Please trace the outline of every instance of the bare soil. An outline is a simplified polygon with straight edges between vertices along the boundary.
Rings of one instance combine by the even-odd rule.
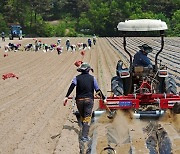
[[[94,71],[93,75],[97,78],[100,88],[106,96],[109,96],[110,84],[111,79],[115,74],[116,62],[121,59],[127,63],[122,46],[122,38],[98,38],[96,45],[89,50],[86,50],[84,58],[79,51],[72,53],[65,50],[65,40],[68,38],[62,38],[62,44],[64,47],[63,53],[59,56],[56,51],[45,53],[41,51],[36,52],[32,51],[24,51],[23,46],[28,43],[34,43],[33,38],[26,38],[22,40],[17,40],[16,38],[12,41],[6,40],[6,42],[0,41],[0,75],[12,72],[17,75],[20,79],[10,78],[5,80],[1,79],[0,84],[0,154],[72,154],[80,154],[79,136],[80,130],[76,118],[72,112],[72,103],[69,99],[68,105],[64,108],[63,104],[63,100],[73,77],[78,74],[74,61],[81,60],[90,63]],[[106,114],[103,114],[96,123],[92,124],[90,134],[94,141],[93,146],[92,153],[100,154],[103,149],[109,146],[116,150],[117,153],[136,153],[140,154],[149,153],[146,142],[149,134],[144,132],[151,121],[147,120],[145,121],[134,119],[133,120],[130,113],[122,111],[118,111],[114,120],[109,120]],[[164,52],[160,57],[164,63],[168,64],[170,73],[175,75],[179,91],[180,79],[180,38],[167,38],[165,44]],[[167,133],[173,153],[180,153],[180,116],[168,112],[163,118],[157,121],[155,125],[160,124],[166,134]],[[149,42],[156,47],[150,56],[152,60],[155,52],[159,49],[159,43],[158,38],[133,38],[128,40],[132,54],[138,49],[137,46],[140,42],[147,43]],[[22,44],[20,51],[14,52],[7,52],[8,56],[4,57],[4,45],[7,45],[9,42]],[[38,38],[43,42],[48,44],[52,43],[56,43],[58,38]],[[70,38],[71,44],[76,44],[79,42],[87,42],[87,38]],[[98,109],[98,100],[95,100],[94,110]],[[75,95],[75,89],[72,95]]]

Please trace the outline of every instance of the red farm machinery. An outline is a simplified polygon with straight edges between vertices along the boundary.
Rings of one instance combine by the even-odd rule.
[[[166,23],[160,20],[150,19],[140,19],[138,20],[128,20],[124,22],[120,22],[117,27],[121,32],[123,36],[123,46],[125,51],[129,57],[129,68],[123,68],[123,61],[118,61],[116,69],[116,76],[112,78],[111,83],[111,90],[114,95],[107,97],[107,101],[106,105],[101,99],[99,102],[99,108],[103,110],[108,108],[112,112],[120,109],[124,110],[131,109],[134,111],[134,118],[155,117],[159,117],[164,114],[167,109],[172,109],[176,113],[180,113],[180,97],[177,91],[177,86],[173,75],[169,75],[168,71],[168,67],[158,62],[158,55],[162,52],[164,45],[164,32],[167,28]],[[132,56],[127,49],[126,44],[126,39],[129,35],[127,34],[130,32],[136,33],[143,32],[148,32],[157,31],[161,39],[161,45],[160,50],[156,53],[153,68],[144,67],[140,66],[133,66],[132,60],[133,60]]]

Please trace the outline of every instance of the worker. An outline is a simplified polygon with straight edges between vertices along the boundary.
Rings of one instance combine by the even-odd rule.
[[[76,50],[76,46],[77,45],[74,44],[70,45],[71,51],[71,52],[75,52]]]
[[[29,51],[32,50],[33,46],[33,44],[28,44],[24,47],[25,49],[25,51]]]
[[[5,41],[5,33],[3,32],[1,33],[2,41]]]
[[[66,44],[67,52],[69,50],[70,46],[70,40],[68,39],[66,40]]]
[[[62,48],[59,44],[56,49],[58,53],[59,56],[62,52],[63,48],[63,46]]]
[[[38,41],[39,40],[35,39],[35,51],[36,53],[39,49],[39,46]]]
[[[152,68],[152,64],[149,58],[147,57],[148,53],[151,53],[153,49],[149,46],[146,44],[141,45],[143,46],[137,46],[141,49],[134,55],[133,66],[140,66]]]
[[[92,111],[94,103],[94,89],[96,92],[104,101],[106,104],[106,100],[105,97],[102,92],[99,88],[97,81],[94,76],[90,75],[89,72],[90,71],[94,72],[93,71],[93,70],[88,63],[83,62],[76,71],[80,72],[82,73],[73,78],[72,82],[69,88],[65,98],[64,101],[64,106],[66,106],[68,98],[69,94],[70,95],[76,85],[76,102],[77,108],[79,112],[81,118],[82,128],[82,135],[81,140],[84,142],[88,141],[91,139],[88,135],[90,126]]]
[[[57,45],[60,45],[61,43],[61,39],[58,39],[57,41]]]
[[[88,48],[90,49],[92,45],[92,42],[90,38],[88,40]]]
[[[86,50],[87,46],[87,45],[88,44],[84,43],[81,45],[83,46],[83,50]]]
[[[96,38],[97,39],[95,34],[94,33],[93,39],[93,43],[95,46],[96,42]]]

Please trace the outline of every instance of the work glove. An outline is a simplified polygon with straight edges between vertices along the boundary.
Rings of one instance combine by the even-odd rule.
[[[66,106],[67,105],[68,97],[65,97],[63,101],[63,105]]]
[[[107,104],[107,100],[105,99],[103,100],[104,104]]]

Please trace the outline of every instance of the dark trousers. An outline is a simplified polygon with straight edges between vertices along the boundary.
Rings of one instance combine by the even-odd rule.
[[[93,106],[94,104],[93,99],[79,99],[81,100],[76,100],[76,103],[78,111],[79,111],[82,124],[82,135],[83,137],[87,137],[89,132],[89,130],[91,119],[92,112]]]

